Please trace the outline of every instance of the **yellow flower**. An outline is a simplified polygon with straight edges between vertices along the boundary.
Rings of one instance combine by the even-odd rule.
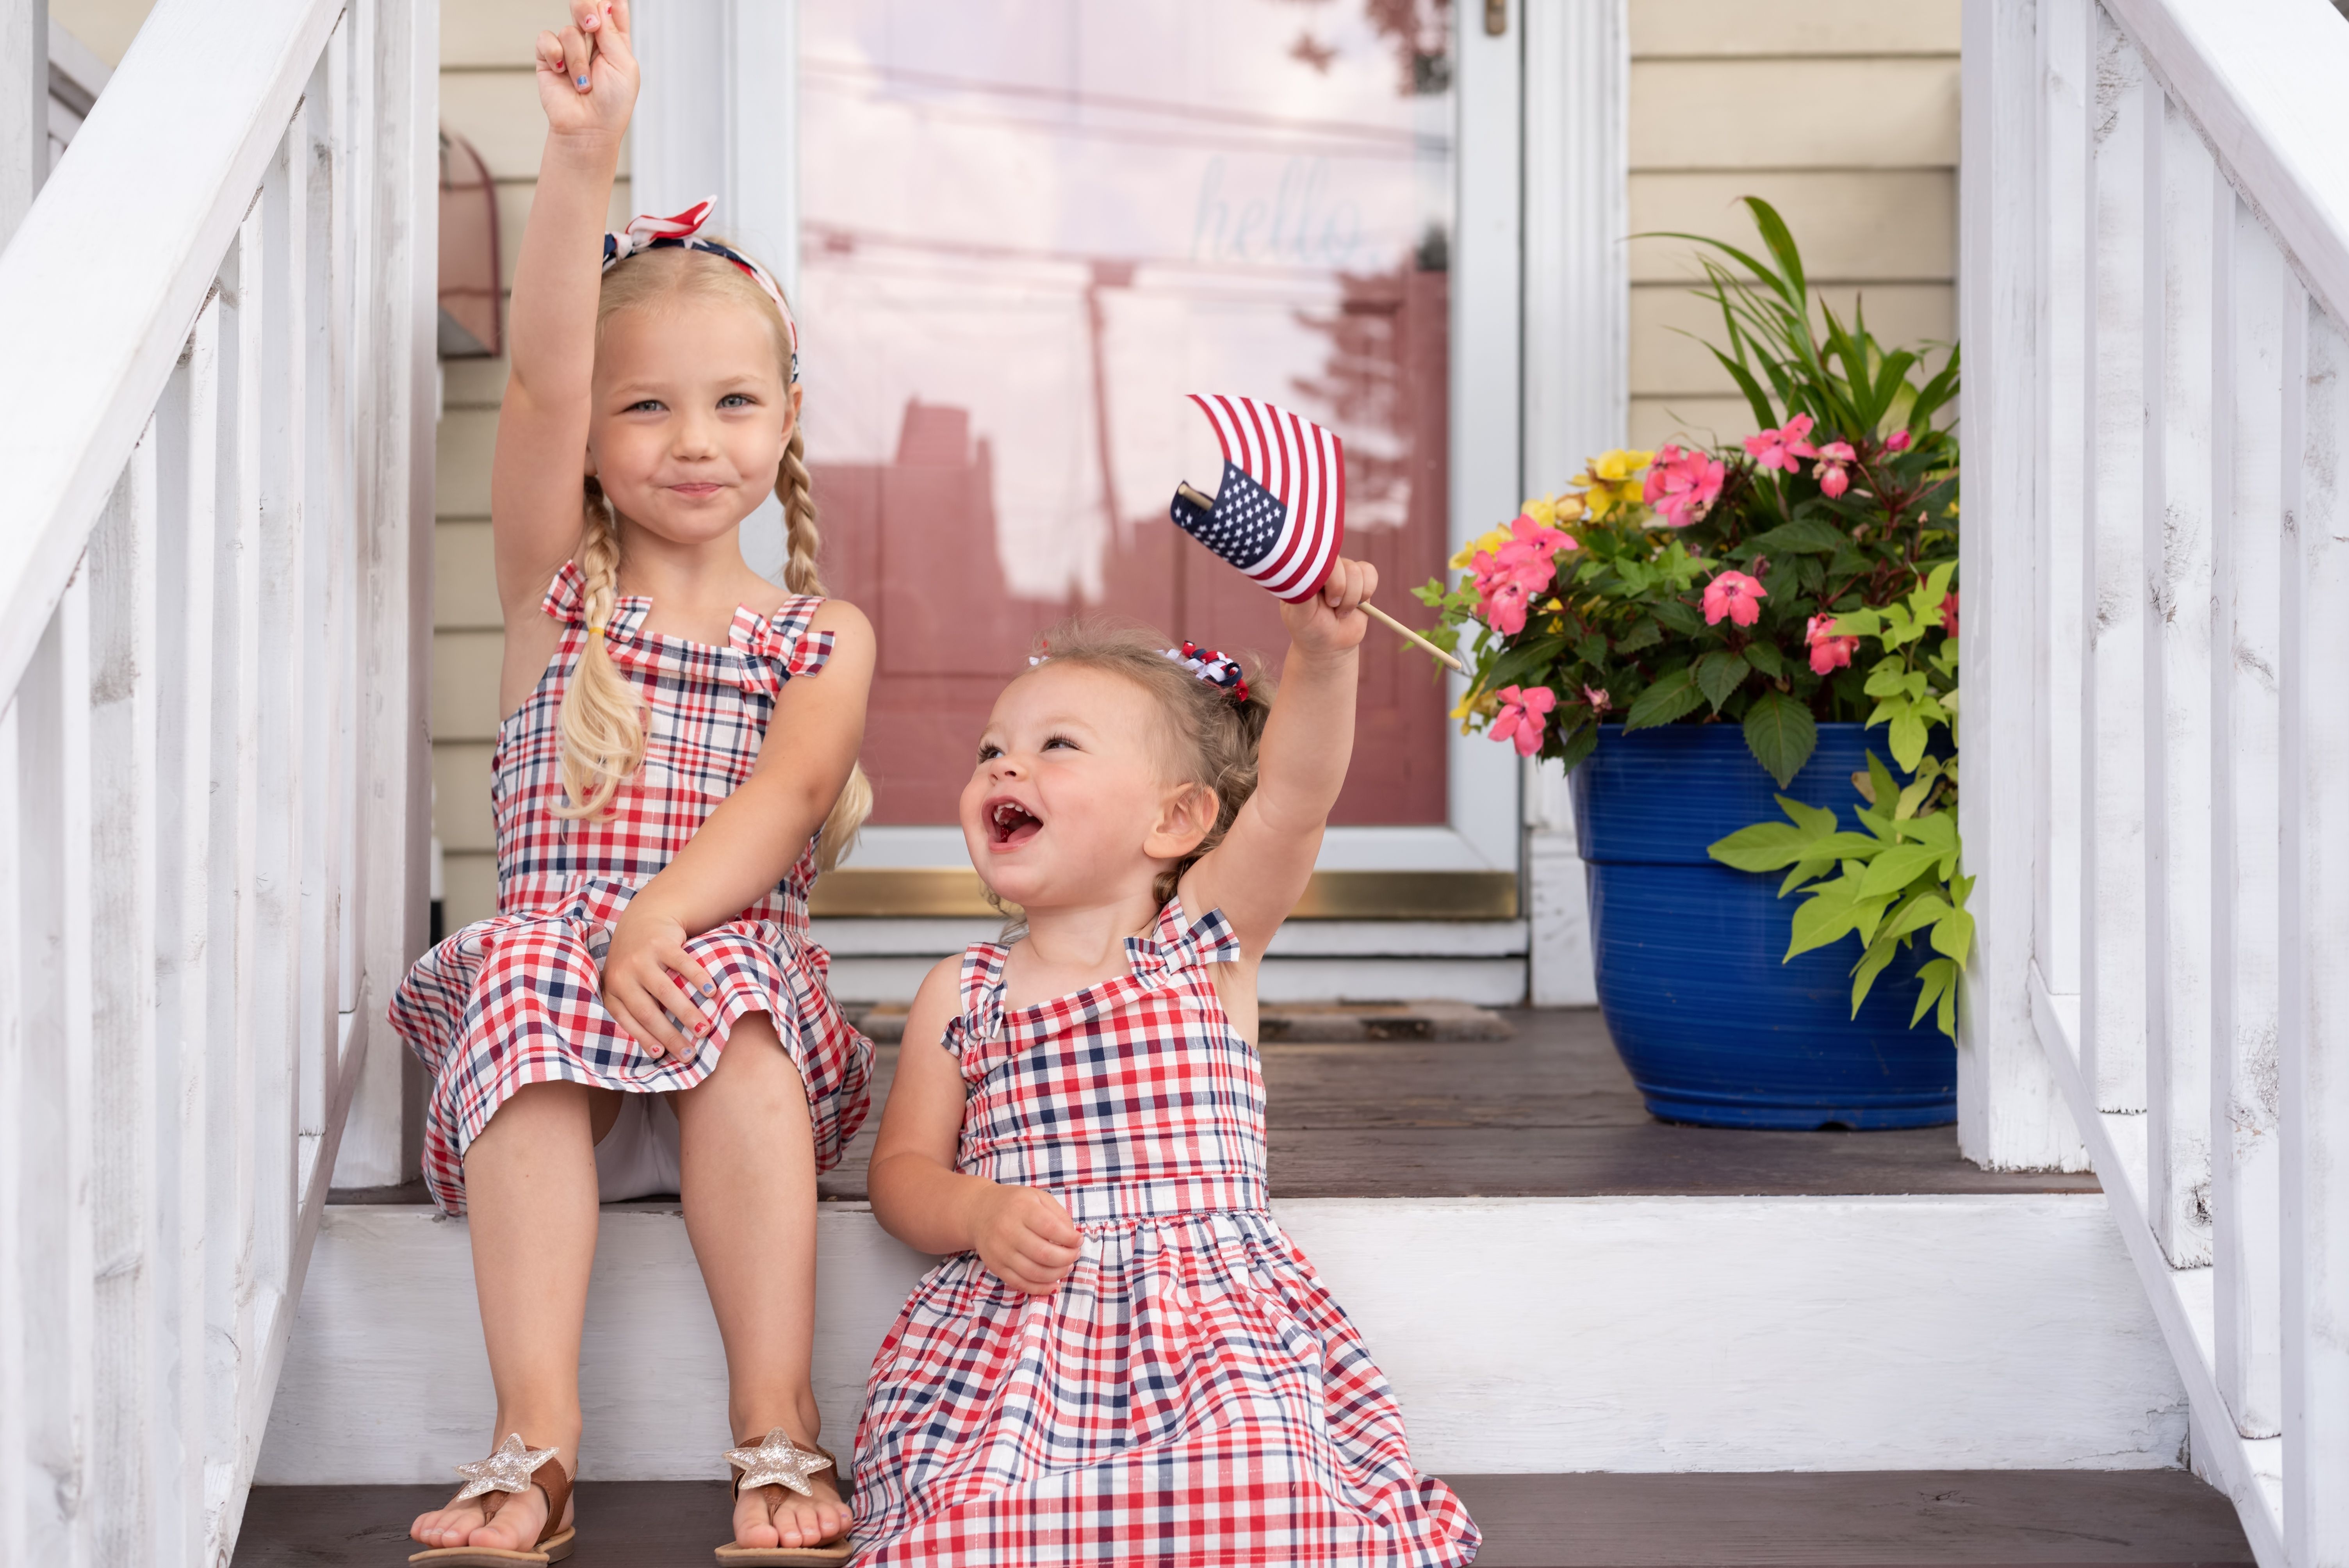
[[[1542,526],[1564,529],[1566,524],[1582,519],[1588,511],[1582,496],[1572,491],[1554,496],[1530,500],[1524,502],[1523,512]]]
[[[1470,568],[1476,553],[1488,551],[1496,552],[1512,538],[1507,524],[1487,531],[1465,544],[1449,559],[1448,564],[1453,570],[1464,571]]]
[[[1471,688],[1451,712],[1449,717],[1462,720],[1460,733],[1464,736],[1473,733],[1474,719],[1479,717],[1488,718],[1498,710],[1499,701],[1496,695]]]
[[[1577,482],[1584,486],[1583,499],[1592,518],[1603,520],[1617,510],[1641,502],[1644,490],[1643,472],[1655,455],[1651,451],[1617,449],[1590,459],[1584,472],[1577,476]]]

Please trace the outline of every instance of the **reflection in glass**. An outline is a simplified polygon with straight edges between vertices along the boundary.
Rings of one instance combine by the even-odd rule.
[[[1275,400],[1340,430],[1348,443],[1350,550],[1381,567],[1382,606],[1417,624],[1428,618],[1406,594],[1444,555],[1448,247],[1453,198],[1449,6],[1414,0],[802,0],[802,306],[810,454],[823,518],[827,584],[874,616],[882,651],[865,750],[882,822],[948,822],[987,706],[1043,627],[1079,609],[1132,615],[1206,645],[1277,653],[1284,642],[1272,601],[1176,533],[1164,511],[1177,480],[1212,484],[1221,460],[1186,391],[1226,390]],[[1443,695],[1425,661],[1383,633],[1368,644],[1358,759],[1338,821],[1423,823],[1444,819]]]

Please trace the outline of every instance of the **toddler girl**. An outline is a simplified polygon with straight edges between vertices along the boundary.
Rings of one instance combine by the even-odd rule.
[[[1320,596],[1281,608],[1292,638],[1278,706],[1219,655],[1082,626],[1058,634],[994,706],[959,811],[968,850],[989,890],[1021,911],[1025,934],[941,963],[920,986],[870,1169],[870,1195],[883,1225],[917,1249],[954,1255],[925,1277],[877,1352],[856,1445],[859,1532],[869,1563],[1462,1563],[1473,1557],[1479,1533],[1450,1490],[1413,1470],[1400,1409],[1351,1324],[1266,1211],[1264,1095],[1255,1050],[1257,965],[1306,885],[1351,750],[1359,644],[1374,570],[1340,559]]]
[[[572,26],[539,39],[536,78],[550,129],[515,280],[511,375],[498,428],[491,490],[495,566],[506,624],[494,783],[500,913],[460,931],[420,960],[392,1004],[395,1023],[432,1073],[424,1171],[441,1208],[468,1214],[479,1304],[497,1403],[492,1458],[458,1468],[471,1481],[450,1504],[415,1520],[416,1563],[546,1563],[570,1554],[570,1486],[582,1431],[576,1368],[597,1223],[599,1139],[629,1145],[605,1171],[653,1170],[623,1198],[660,1181],[662,1140],[725,1346],[740,1479],[729,1562],[843,1561],[847,1514],[818,1436],[810,1376],[816,1171],[833,1161],[864,1116],[872,1052],[828,993],[825,954],[807,940],[807,891],[861,820],[869,796],[854,769],[874,655],[869,624],[850,605],[819,597],[814,517],[802,451],[795,325],[764,270],[694,232],[708,208],[601,234],[636,82],[626,0],[573,0]],[[788,593],[753,573],[740,552],[739,524],[771,492],[789,514]]]

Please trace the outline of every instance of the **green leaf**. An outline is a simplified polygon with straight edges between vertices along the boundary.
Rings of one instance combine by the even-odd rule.
[[[1817,518],[1803,517],[1771,529],[1752,542],[1753,548],[1764,554],[1776,555],[1801,553],[1832,554],[1848,544],[1850,540],[1846,532]]]
[[[1698,610],[1677,599],[1666,599],[1653,605],[1653,615],[1665,628],[1689,635],[1695,635],[1703,633],[1705,624]]]
[[[1603,666],[1607,660],[1608,644],[1603,635],[1594,632],[1587,634],[1575,644],[1575,655],[1584,664],[1594,667]]]
[[[1830,834],[1837,830],[1838,822],[1835,812],[1831,808],[1815,807],[1783,794],[1775,794],[1773,798],[1790,819],[1815,833]]]
[[[1954,1038],[1954,989],[1958,974],[1955,965],[1946,959],[1938,959],[1922,965],[1919,971],[1920,991],[1909,1025],[1913,1028],[1937,1003],[1940,1004],[1938,1022],[1943,1032]]]
[[[1643,615],[1615,641],[1615,653],[1627,654],[1638,651],[1658,644],[1661,639],[1661,631],[1655,620]]]
[[[1931,923],[1950,912],[1951,905],[1937,892],[1929,890],[1916,893],[1895,911],[1879,935],[1879,940],[1886,936],[1899,937],[1907,935]]]
[[[1971,913],[1962,909],[1950,910],[1935,923],[1930,941],[1932,947],[1961,966],[1969,956],[1974,937],[1975,921]]]
[[[1834,622],[1831,630],[1837,635],[1878,636],[1881,627],[1881,617],[1875,611],[1865,608],[1838,615]]]
[[[1599,727],[1594,723],[1579,726],[1565,741],[1560,749],[1560,762],[1565,770],[1570,771],[1589,755],[1599,741]]]
[[[1775,678],[1783,675],[1787,667],[1780,650],[1775,645],[1757,641],[1748,645],[1744,651],[1744,656],[1749,665],[1767,677]]]
[[[1816,742],[1816,724],[1809,710],[1785,694],[1773,690],[1764,692],[1754,704],[1744,720],[1744,734],[1751,754],[1784,789],[1809,758]]]
[[[1704,700],[1692,671],[1685,667],[1663,674],[1634,701],[1625,717],[1626,732],[1668,724],[1693,711]]]
[[[1855,931],[1861,916],[1852,893],[1857,880],[1847,874],[1814,891],[1793,916],[1790,944],[1785,956],[1788,960],[1805,952],[1829,945]]]
[[[1889,740],[1894,761],[1905,771],[1913,770],[1922,758],[1928,738],[1928,727],[1922,719],[1912,710],[1895,716],[1891,721]]]
[[[1716,650],[1702,655],[1692,667],[1699,688],[1716,713],[1751,674],[1751,666],[1742,653]]]
[[[1796,824],[1783,822],[1763,822],[1742,829],[1707,846],[1707,854],[1713,860],[1738,871],[1764,873],[1811,858],[1819,836]]]
[[[1862,891],[1868,895],[1897,895],[1920,875],[1930,872],[1940,855],[1930,846],[1899,844],[1881,851],[1868,865]]]
[[[1955,853],[1959,843],[1954,816],[1945,812],[1936,812],[1929,815],[1909,819],[1899,823],[1899,836],[1905,840],[1932,846],[1939,853]]]
[[[1897,934],[1888,925],[1868,946],[1853,973],[1852,1016],[1856,1017],[1874,982],[1882,970],[1901,949]]]

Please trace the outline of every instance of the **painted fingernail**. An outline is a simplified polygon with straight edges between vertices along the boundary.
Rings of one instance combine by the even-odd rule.
[[[591,12],[582,22],[583,30],[595,30],[600,24],[600,15]]]
[[[583,89],[588,88],[591,79],[585,74],[574,78],[576,86]]]

